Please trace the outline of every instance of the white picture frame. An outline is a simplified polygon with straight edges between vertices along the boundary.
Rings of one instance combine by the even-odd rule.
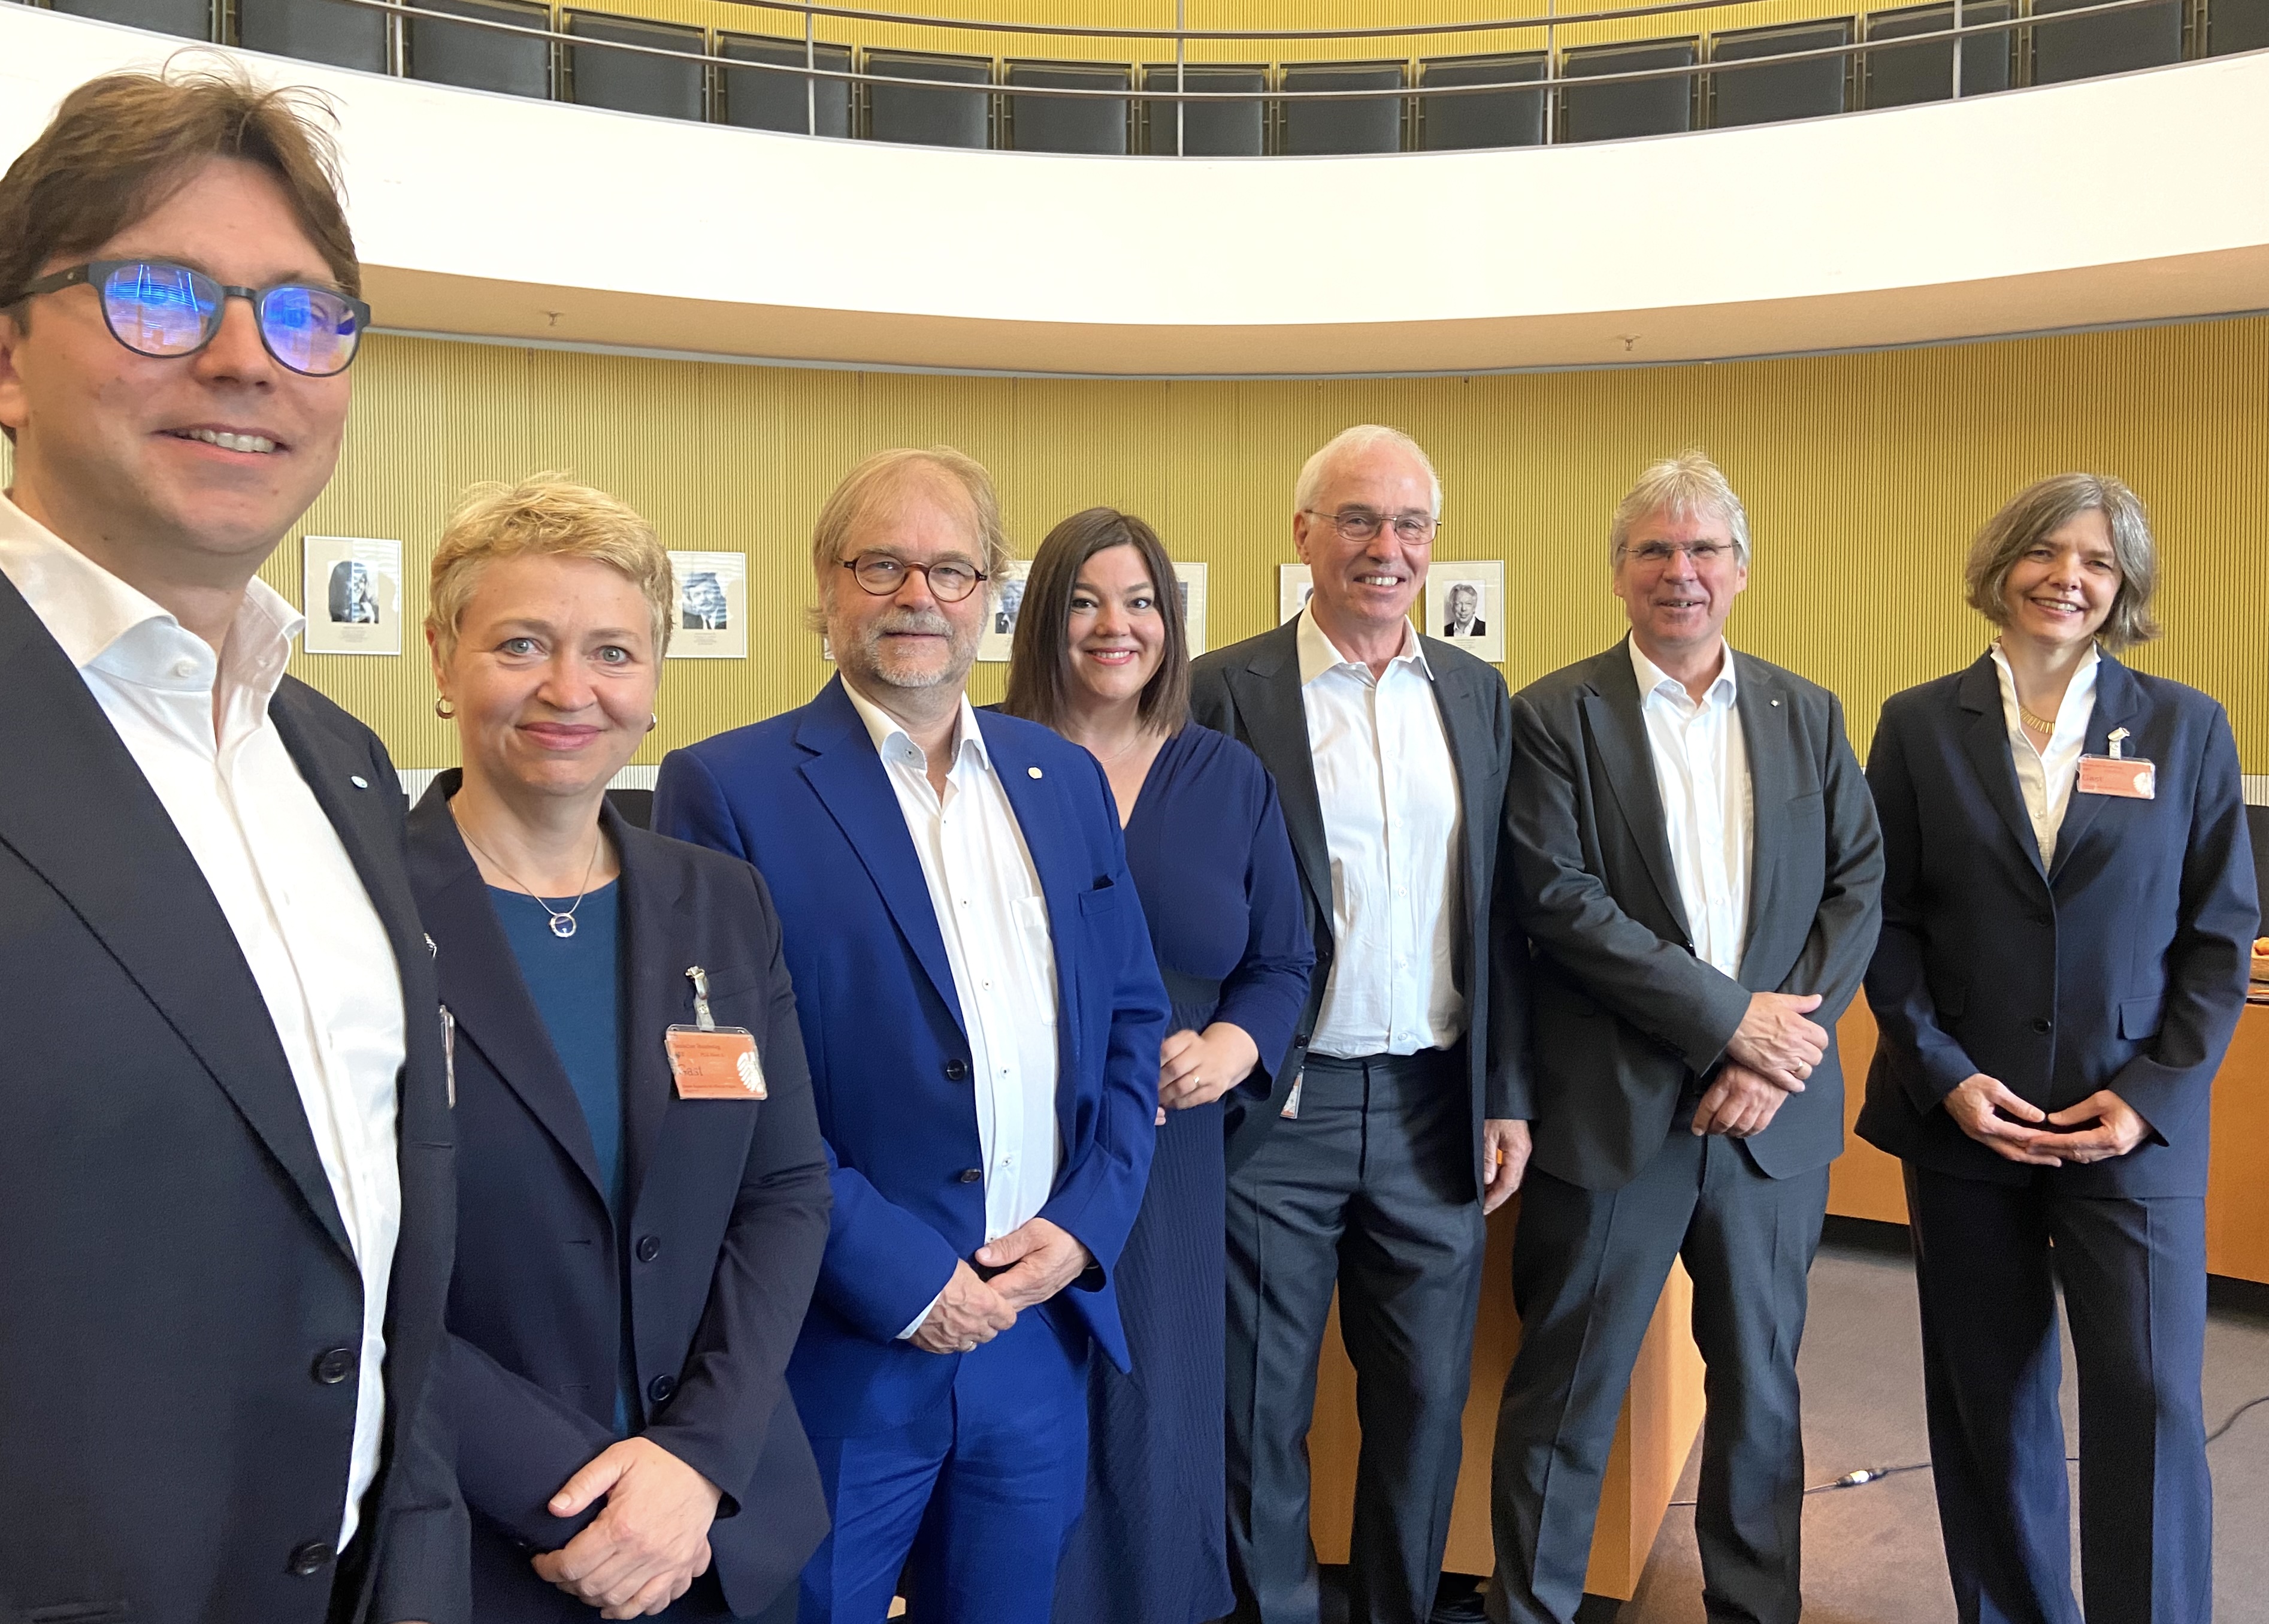
[[[1425,632],[1488,662],[1501,663],[1504,661],[1504,565],[1502,560],[1435,560],[1430,568],[1425,594]]]
[[[397,656],[401,652],[402,543],[395,539],[311,535],[303,538],[303,648],[309,653]]]
[[[1012,560],[987,583],[988,613],[979,642],[976,661],[986,663],[1007,663],[1010,661],[1016,622],[1021,610],[1025,585],[1031,568],[1030,560]]]
[[[675,624],[668,659],[745,659],[748,652],[747,605],[747,555],[741,551],[671,551],[669,555],[676,587]]]
[[[1278,566],[1279,624],[1291,621],[1304,609],[1312,592],[1312,578],[1310,566],[1304,564],[1282,564]]]
[[[1189,655],[1193,660],[1207,652],[1207,616],[1208,565],[1204,561],[1175,562],[1174,568]]]

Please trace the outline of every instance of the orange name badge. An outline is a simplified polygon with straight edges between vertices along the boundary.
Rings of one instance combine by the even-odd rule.
[[[2155,767],[2149,760],[2116,756],[2082,756],[2078,764],[2077,786],[2082,793],[2147,801],[2154,799]]]
[[[762,1100],[768,1096],[752,1034],[739,1028],[671,1026],[666,1035],[666,1047],[680,1099]]]

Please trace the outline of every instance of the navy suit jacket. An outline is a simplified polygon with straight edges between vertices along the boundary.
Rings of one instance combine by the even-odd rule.
[[[558,1519],[544,1506],[571,1475],[611,1443],[625,1324],[634,1347],[639,1432],[711,1479],[725,1495],[709,1535],[715,1570],[735,1614],[755,1615],[792,1581],[826,1530],[824,1502],[810,1448],[785,1390],[785,1370],[824,1246],[830,1192],[777,920],[760,879],[747,865],[633,828],[607,806],[603,823],[620,856],[626,1223],[616,1231],[585,1116],[447,804],[461,775],[440,774],[410,819],[411,878],[435,950],[441,1001],[454,1014],[459,1219],[447,1391],[456,1418],[460,1482],[474,1514],[474,1578],[481,1624],[595,1618],[532,1572],[529,1554],[559,1547],[596,1514]],[[755,1033],[768,1097],[747,1102],[678,1099],[663,1046],[667,1027],[696,1022],[689,966],[706,970],[714,1019]]]
[[[362,1591],[335,1608],[329,1548],[340,1532],[358,1389],[329,1354],[360,1345],[363,1283],[289,1065],[257,983],[209,884],[157,795],[69,660],[10,581],[0,579],[0,1621],[132,1620],[137,1624],[322,1624],[327,1618],[461,1624],[467,1615],[463,1517],[428,1378],[439,1357],[452,1248],[454,1150],[432,966],[403,867],[403,800],[377,736],[301,682],[285,678],[269,710],[291,757],[337,832],[394,949],[407,1026],[397,1118],[401,1220],[386,1303],[384,1467],[361,1506]]]
[[[1891,698],[1883,710],[1867,768],[1885,835],[1883,930],[1866,984],[1881,1032],[1858,1132],[1883,1150],[1951,1175],[2015,1185],[2039,1178],[2042,1170],[2007,1162],[1967,1137],[1939,1105],[1955,1085],[1982,1071],[2038,1107],[2057,1111],[2108,1088],[2147,1118],[2153,1133],[2127,1156],[2049,1172],[2065,1192],[2087,1196],[2203,1196],[2206,1182],[2210,1088],[2243,1002],[2258,906],[2236,745],[2223,709],[2210,697],[2170,680],[2135,673],[2106,654],[2099,666],[2087,753],[2105,755],[2110,729],[2126,727],[2125,753],[2156,764],[2156,798],[2145,801],[2073,791],[2050,867],[2044,868],[2015,775],[1996,670],[1991,659]]]
[[[968,1042],[928,887],[885,767],[839,677],[806,706],[671,753],[660,769],[655,827],[751,860],[769,882],[782,922],[823,1133],[834,1160],[834,1213],[817,1291],[788,1377],[808,1430],[848,1437],[898,1427],[946,1398],[958,1356],[932,1355],[897,1338],[985,1241],[985,1204]],[[1063,1334],[1093,1340],[1123,1369],[1128,1359],[1110,1275],[1142,1202],[1154,1144],[1159,1051],[1168,1012],[1106,779],[1092,757],[1042,726],[987,712],[978,722],[1045,891],[1057,969],[1061,1166],[1042,1214],[1082,1242],[1097,1266],[1043,1308]]]

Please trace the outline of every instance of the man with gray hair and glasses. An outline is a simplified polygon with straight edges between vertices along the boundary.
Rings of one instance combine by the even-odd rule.
[[[1727,646],[1723,627],[1751,567],[1747,513],[1719,469],[1697,451],[1652,464],[1615,511],[1610,533],[1611,579],[1631,630],[1609,650],[1547,676],[1513,698],[1514,769],[1508,804],[1519,922],[1533,944],[1534,1150],[1514,1250],[1513,1291],[1523,1340],[1505,1387],[1493,1458],[1494,1619],[1568,1624],[1579,1606],[1602,1479],[1631,1367],[1675,1258],[1694,1280],[1693,1329],[1710,1371],[1697,1532],[1711,1618],[1793,1624],[1800,1610],[1799,1552],[1803,1476],[1796,1360],[1833,1159],[1842,1149],[1844,1119],[1834,1023],[1859,987],[1877,934],[1883,857],[1874,808],[1832,693]]]
[[[1408,617],[1425,581],[1442,505],[1439,479],[1419,446],[1394,429],[1368,424],[1344,431],[1309,459],[1296,484],[1293,540],[1315,586],[1309,603],[1288,624],[1194,662],[1193,717],[1250,745],[1275,777],[1303,885],[1318,969],[1284,1066],[1227,1096],[1229,1558],[1240,1624],[1317,1624],[1319,1606],[1305,1448],[1322,1337],[1336,1287],[1364,1436],[1355,1491],[1349,1616],[1372,1624],[1424,1624],[1433,1607],[1460,1463],[1487,1211],[1511,1196],[1526,1160],[1525,949],[1498,897],[1510,736],[1506,687],[1495,668],[1418,631]]]

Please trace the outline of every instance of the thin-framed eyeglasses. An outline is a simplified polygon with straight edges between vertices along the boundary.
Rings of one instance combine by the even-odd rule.
[[[950,559],[923,565],[878,553],[841,562],[841,566],[851,572],[858,585],[869,594],[880,597],[896,596],[911,572],[923,573],[931,595],[942,602],[955,602],[966,599],[979,583],[990,579],[987,572],[961,560]]]
[[[1342,539],[1364,543],[1377,537],[1382,529],[1391,525],[1398,539],[1407,545],[1427,545],[1442,527],[1438,519],[1431,515],[1407,513],[1389,516],[1360,507],[1349,507],[1331,513],[1312,510],[1301,510],[1305,515],[1329,522]]]
[[[97,290],[107,327],[117,343],[136,353],[156,358],[182,358],[199,352],[217,337],[228,299],[243,299],[252,305],[263,349],[287,370],[314,377],[336,376],[351,365],[373,314],[368,304],[334,288],[306,281],[285,281],[263,289],[224,284],[203,271],[168,260],[99,260],[50,274],[25,285],[19,299],[50,293],[83,283]]]
[[[1698,569],[1722,560],[1737,557],[1740,550],[1730,542],[1704,541],[1674,543],[1662,541],[1653,541],[1624,547],[1625,555],[1651,568],[1667,565],[1677,554],[1684,553]]]

